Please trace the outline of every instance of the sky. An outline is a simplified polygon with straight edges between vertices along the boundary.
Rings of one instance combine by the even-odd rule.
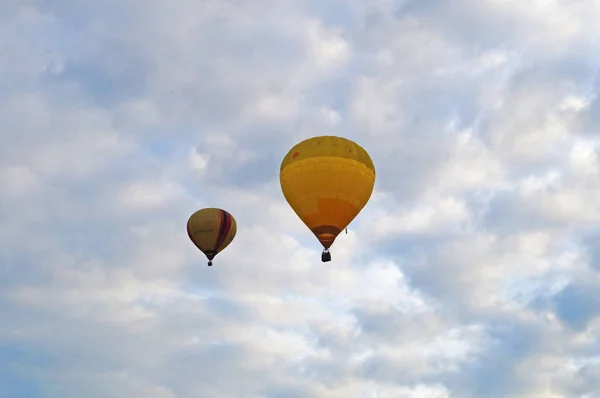
[[[344,0],[107,0],[90,3],[72,0],[2,0],[0,8],[0,398],[596,398],[600,397],[600,216],[599,120],[600,1],[596,0]],[[354,140],[370,153],[377,171],[374,193],[366,207],[332,246],[332,262],[320,262],[321,245],[286,203],[279,185],[279,165],[295,143],[316,135],[338,135]],[[190,214],[203,207],[223,207],[236,217],[239,232],[232,244],[215,258],[213,268],[188,239],[185,225]]]

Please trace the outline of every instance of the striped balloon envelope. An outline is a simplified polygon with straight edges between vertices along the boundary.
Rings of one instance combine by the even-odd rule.
[[[233,216],[228,212],[222,209],[216,208],[206,208],[197,211],[190,216],[187,225],[188,236],[198,249],[204,253],[209,260],[208,265],[212,267],[212,261],[215,256],[229,245],[235,237],[237,230],[237,224]]]

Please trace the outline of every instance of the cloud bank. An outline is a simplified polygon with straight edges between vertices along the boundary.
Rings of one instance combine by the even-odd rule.
[[[200,397],[299,398],[600,397],[600,178],[597,147],[599,114],[597,70],[600,59],[599,1],[471,1],[315,0],[200,1],[128,0],[97,2],[8,0],[0,5],[0,380],[0,397],[13,398],[185,398]],[[333,262],[321,264],[319,244],[285,202],[278,183],[279,164],[290,146],[314,135],[340,135],[355,140],[369,151],[377,169],[376,189],[368,205],[332,247]],[[211,268],[186,236],[185,222],[196,209],[210,206],[227,208],[238,220],[238,236]]]

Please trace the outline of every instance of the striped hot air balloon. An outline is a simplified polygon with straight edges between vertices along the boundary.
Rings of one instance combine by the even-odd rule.
[[[229,245],[235,237],[237,230],[237,225],[233,216],[228,212],[222,209],[216,208],[206,208],[196,211],[189,219],[187,225],[188,236],[195,246],[205,254],[209,261],[207,265],[212,266],[212,261],[215,256]]]

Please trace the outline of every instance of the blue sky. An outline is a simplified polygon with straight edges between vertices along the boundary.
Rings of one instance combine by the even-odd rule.
[[[260,398],[600,398],[600,279],[599,270],[600,174],[598,154],[598,68],[600,61],[599,1],[478,1],[310,0],[203,1],[129,0],[92,2],[2,1],[0,15],[0,398],[222,398],[237,397]],[[319,244],[285,202],[278,181],[279,164],[291,145],[314,135],[340,135],[355,140],[369,151],[377,169],[376,189],[368,205],[332,248],[333,262],[322,264]],[[238,221],[238,236],[211,268],[187,237],[184,223],[196,209],[211,206],[228,209]]]

